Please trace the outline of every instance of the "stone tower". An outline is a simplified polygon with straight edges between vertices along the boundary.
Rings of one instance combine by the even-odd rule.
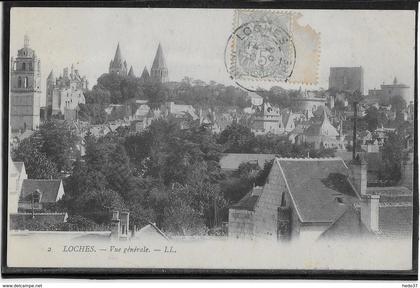
[[[109,69],[109,73],[117,74],[123,76],[127,76],[127,62],[123,59],[119,43],[118,43],[114,58],[114,59],[110,61]]]
[[[168,70],[166,64],[166,63],[161,44],[159,43],[158,47],[153,63],[151,70],[151,80],[155,82],[157,82],[164,83],[169,81],[168,76]]]
[[[52,103],[53,97],[54,87],[56,83],[56,81],[53,70],[52,69],[46,81],[46,106],[47,108],[51,108],[52,107]]]
[[[34,130],[38,128],[40,121],[40,108],[41,86],[41,76],[40,61],[37,57],[35,51],[29,47],[29,37],[25,34],[24,41],[24,47],[18,51],[18,56],[14,59],[12,56],[11,63],[10,94],[10,103],[11,108],[10,115],[10,124],[12,131]]]

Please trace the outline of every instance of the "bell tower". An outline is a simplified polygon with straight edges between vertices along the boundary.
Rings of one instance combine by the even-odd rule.
[[[40,123],[40,107],[41,85],[41,77],[40,60],[38,59],[34,50],[30,48],[29,41],[29,37],[25,34],[24,41],[24,47],[19,50],[16,58],[11,58],[10,97],[10,124],[12,131],[36,130]]]
[[[168,74],[168,70],[163,52],[163,50],[161,44],[159,43],[157,51],[152,65],[150,77],[153,82],[165,83],[169,81]]]

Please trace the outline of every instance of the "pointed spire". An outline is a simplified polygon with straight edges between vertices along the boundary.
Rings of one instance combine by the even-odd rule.
[[[151,70],[151,79],[153,82],[164,83],[168,82],[169,81],[168,76],[168,69],[167,69],[162,47],[160,43],[159,43],[158,47],[153,63]]]
[[[148,71],[146,66],[145,66],[141,75],[140,80],[144,82],[151,80],[150,79],[150,75]]]
[[[322,117],[321,129],[320,131],[322,135],[326,135],[335,137],[338,136],[339,136],[339,134],[337,130],[331,123],[328,117],[325,107],[324,106]]]
[[[134,79],[135,76],[134,71],[132,66],[131,65],[128,75],[129,77],[133,77]]]
[[[395,86],[398,82],[397,83],[397,79],[398,78],[394,77],[393,83]]]
[[[122,62],[122,56],[120,48],[120,46],[119,41],[117,47],[115,54],[113,62],[114,65],[122,64],[123,60]]]
[[[54,78],[54,74],[52,69],[47,78],[47,80],[53,80]]]
[[[157,51],[153,62],[152,69],[152,70],[157,69],[166,69],[166,62],[164,56],[162,47],[160,43],[159,43]]]

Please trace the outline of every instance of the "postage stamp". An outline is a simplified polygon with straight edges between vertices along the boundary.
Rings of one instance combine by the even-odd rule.
[[[236,10],[233,23],[233,31],[228,41],[226,50],[227,64],[227,69],[232,79],[245,85],[252,85],[252,81],[265,82],[311,84],[317,84],[318,78],[318,69],[320,49],[320,34],[308,26],[301,27],[297,20],[301,15],[297,13],[266,10]]]

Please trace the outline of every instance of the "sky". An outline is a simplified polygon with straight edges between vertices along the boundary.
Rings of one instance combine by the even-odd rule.
[[[139,76],[145,66],[150,70],[157,47],[160,41],[165,55],[171,81],[178,81],[186,76],[203,80],[207,82],[212,80],[227,85],[234,85],[224,66],[224,51],[228,38],[232,31],[233,9],[169,9],[145,8],[13,8],[11,14],[10,52],[12,57],[17,56],[17,50],[23,47],[24,34],[30,37],[30,47],[34,49],[41,60],[43,101],[45,101],[46,78],[52,69],[57,77],[65,67],[70,67],[72,62],[82,75],[86,75],[91,87],[96,84],[96,79],[104,73],[108,72],[109,62],[114,56],[117,44],[120,43],[122,54],[129,66],[133,66],[135,74]],[[328,88],[329,67],[338,66],[362,66],[364,70],[364,93],[373,88],[379,88],[382,83],[391,83],[395,76],[402,83],[409,85],[413,91],[414,82],[415,16],[414,11],[338,10],[290,10],[303,14],[298,23],[302,25],[310,25],[315,31],[320,32],[321,42],[318,85],[301,86],[305,89]]]

